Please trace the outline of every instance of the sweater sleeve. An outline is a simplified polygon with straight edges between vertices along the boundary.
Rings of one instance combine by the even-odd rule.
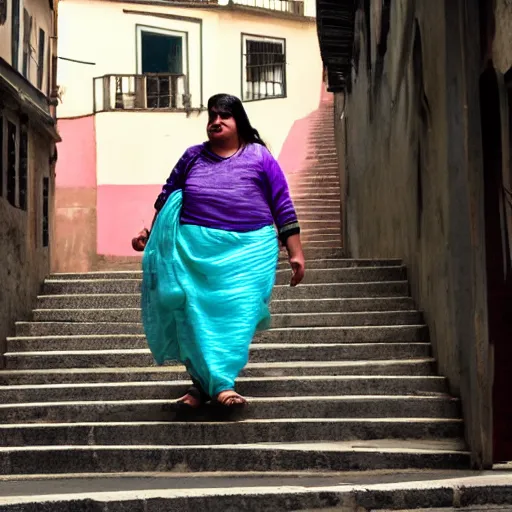
[[[193,147],[186,150],[174,167],[162,188],[161,192],[158,196],[154,204],[154,208],[159,212],[171,194],[175,191],[183,188],[188,170],[195,158],[199,153],[199,147]]]
[[[277,226],[279,237],[282,243],[285,243],[287,238],[292,235],[300,233],[300,228],[297,216],[291,197],[287,181],[284,173],[278,163],[268,151],[264,148],[263,161],[265,174],[267,178],[269,190],[268,191],[268,199],[275,225]]]

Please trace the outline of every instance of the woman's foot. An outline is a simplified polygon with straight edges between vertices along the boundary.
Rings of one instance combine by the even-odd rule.
[[[233,390],[227,390],[223,391],[217,395],[216,400],[217,403],[225,407],[231,408],[233,409],[246,407],[247,403],[246,399],[237,393]]]
[[[200,392],[195,387],[191,387],[184,396],[177,400],[176,407],[181,410],[188,410],[197,409],[201,407],[204,403],[203,399]]]

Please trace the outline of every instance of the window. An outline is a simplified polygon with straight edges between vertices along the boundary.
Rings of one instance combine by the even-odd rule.
[[[168,109],[183,108],[185,101],[185,96],[188,90],[188,84],[186,79],[187,71],[187,32],[172,31],[149,27],[137,26],[138,40],[138,72],[145,77],[135,87],[136,102],[140,103],[140,98],[145,98],[145,108],[154,109]],[[127,98],[124,84],[119,79],[116,88],[116,108],[120,108],[120,102],[124,103]],[[143,92],[139,89],[143,88]]]
[[[44,72],[45,50],[45,31],[42,29],[39,30],[38,49],[38,61],[37,80],[37,87],[42,90],[43,84]]]
[[[242,66],[242,96],[244,101],[285,97],[286,93],[286,63],[285,40],[256,36],[242,34],[243,61]]]
[[[11,51],[12,67],[16,70],[18,70],[19,62],[19,47],[20,25],[20,5],[19,0],[12,0],[12,15],[11,38]]]
[[[25,211],[27,208],[27,193],[28,171],[28,133],[27,126],[22,126],[20,133],[20,144],[19,167],[19,207]]]
[[[42,243],[43,247],[48,247],[49,243],[49,192],[50,194],[49,185],[49,177],[43,177],[42,196],[42,204],[43,212],[42,219]]]
[[[31,45],[30,45],[32,26],[32,18],[26,9],[24,9],[23,26],[23,52],[22,73],[28,80],[29,76],[30,68],[31,50]]]
[[[5,23],[7,19],[7,0],[0,0],[0,26],[5,24]]]
[[[17,156],[17,126],[13,123],[7,120],[7,198],[10,204],[17,207],[16,200],[16,178]]]

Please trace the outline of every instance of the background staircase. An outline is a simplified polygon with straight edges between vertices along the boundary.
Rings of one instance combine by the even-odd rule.
[[[304,474],[350,470],[415,468],[448,469],[469,467],[469,456],[462,441],[463,429],[458,400],[447,393],[446,379],[437,375],[424,321],[409,295],[406,270],[399,260],[344,260],[340,247],[339,190],[333,131],[325,123],[332,123],[332,104],[327,102],[319,108],[317,122],[323,134],[312,136],[311,164],[289,177],[302,228],[307,261],[306,282],[294,290],[288,286],[290,274],[285,258],[280,261],[272,305],[273,329],[257,335],[251,348],[251,361],[238,380],[238,389],[251,402],[238,421],[227,421],[208,409],[190,421],[179,421],[169,407],[190,385],[181,366],[154,367],[140,324],[140,271],[132,270],[53,275],[46,280],[31,321],[17,323],[16,336],[9,339],[4,371],[0,372],[0,476],[50,474],[164,473],[183,476],[176,488],[193,486],[186,476],[204,474],[231,475],[218,486],[233,487],[236,477],[272,472],[280,476],[275,485]],[[278,510],[297,510],[311,506],[311,502],[281,499]],[[244,510],[243,500],[229,510]]]

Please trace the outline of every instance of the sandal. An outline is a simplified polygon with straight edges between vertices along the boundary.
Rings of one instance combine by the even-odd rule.
[[[178,412],[185,412],[199,409],[205,402],[204,396],[201,393],[195,386],[191,386],[187,391],[185,395],[183,396],[175,403],[173,408]],[[194,405],[185,401],[187,397],[191,397],[195,401]]]
[[[225,390],[218,394],[215,398],[215,402],[219,405],[230,410],[241,409],[247,406],[247,400],[233,390]],[[219,397],[224,394],[223,398],[219,398]]]

